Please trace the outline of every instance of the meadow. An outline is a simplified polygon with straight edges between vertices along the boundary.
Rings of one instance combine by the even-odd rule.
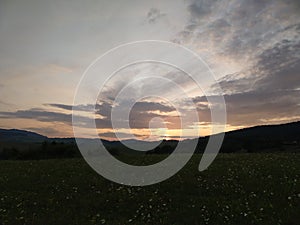
[[[170,224],[191,225],[204,224],[269,225],[279,224],[292,225],[300,225],[300,154],[294,153],[254,153],[250,154],[241,153],[239,154],[220,154],[207,171],[200,173],[197,169],[200,159],[200,155],[195,155],[191,160],[180,172],[169,179],[158,184],[144,187],[130,187],[117,184],[104,179],[90,168],[82,158],[17,161],[12,160],[0,161],[0,225],[37,224],[52,225],[79,224],[83,225],[96,224]],[[155,160],[162,155],[146,155],[142,160]]]

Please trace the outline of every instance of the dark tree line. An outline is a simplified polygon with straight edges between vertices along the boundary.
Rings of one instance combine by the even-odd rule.
[[[0,152],[0,159],[5,160],[37,160],[41,159],[62,158],[68,158],[81,157],[81,155],[75,143],[62,143],[64,142],[59,143],[55,141],[49,142],[46,141],[37,146],[33,146],[26,149],[27,148],[24,149],[20,147],[4,147]]]
[[[0,150],[0,160],[37,160],[42,159],[65,158],[77,158],[82,157],[80,152],[75,142],[68,142],[46,141],[38,145],[34,145],[31,147],[5,147]],[[300,140],[289,140],[277,138],[247,137],[229,137],[225,135],[225,138],[220,151],[222,153],[249,152],[247,153],[256,152],[300,152]],[[111,154],[116,156],[125,155],[133,156],[159,154],[167,155],[172,153],[176,147],[178,143],[177,141],[163,141],[161,144],[152,150],[146,152],[136,151],[128,148],[121,143],[113,144],[108,142],[105,144],[106,148]],[[199,138],[195,153],[203,153],[208,142],[208,138]]]

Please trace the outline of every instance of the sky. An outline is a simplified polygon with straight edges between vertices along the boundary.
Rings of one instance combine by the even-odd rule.
[[[161,40],[179,44],[197,53],[211,69],[223,92],[227,111],[227,130],[231,130],[263,124],[277,124],[300,120],[300,2],[296,0],[206,0],[126,1],[122,0],[110,1],[68,1],[0,0],[0,127],[9,129],[13,128],[31,130],[50,137],[73,137],[72,108],[77,86],[85,70],[96,58],[113,48],[124,43],[143,40]],[[199,133],[203,136],[211,133],[210,107],[204,94],[186,74],[170,66],[147,63],[141,63],[121,70],[105,84],[103,91],[99,94],[95,109],[90,104],[74,105],[74,110],[82,113],[83,120],[95,117],[100,138],[114,140],[116,134],[124,140],[132,134],[141,139],[152,137],[157,139],[166,138],[179,138],[182,130],[187,130],[185,138],[196,137]],[[157,95],[140,99],[134,103],[130,115],[128,128],[121,120],[117,127],[112,128],[111,119],[112,109],[118,106],[121,110],[132,103],[132,99],[139,93],[154,89]],[[186,96],[180,95],[177,88],[169,82],[158,82],[150,79],[138,80],[141,77],[151,75],[174,81],[186,91]],[[118,104],[114,103],[116,96],[129,81],[134,81]],[[196,105],[199,121],[195,122],[190,115],[190,101]],[[216,86],[211,84],[209,93],[213,96]],[[184,111],[183,115],[178,113],[174,104],[178,106]],[[185,124],[180,124],[180,116],[187,118]],[[88,137],[91,128],[87,126],[85,136]],[[168,96],[171,101],[167,101],[163,96]]]

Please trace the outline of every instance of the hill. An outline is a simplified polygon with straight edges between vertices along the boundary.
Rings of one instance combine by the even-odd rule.
[[[228,153],[239,152],[300,152],[300,122],[286,123],[288,124],[258,126],[227,132],[225,134],[224,140],[220,152]],[[23,150],[27,148],[27,152],[31,151],[30,158],[33,154],[32,150],[34,149],[35,154],[40,154],[40,151],[47,152],[43,157],[47,158],[49,154],[52,157],[59,157],[63,152],[63,157],[76,156],[81,156],[75,144],[75,138],[49,138],[40,134],[28,131],[12,129],[10,130],[0,129],[0,151],[5,149],[10,154],[12,147],[15,151],[24,154]],[[170,154],[177,145],[178,141],[174,140],[163,140],[159,145],[159,142],[147,142],[135,140],[126,140],[122,143],[118,141],[112,141],[102,140],[103,143],[112,154],[126,153],[127,154],[143,154],[146,152],[143,152],[132,150],[126,147],[127,144],[132,144],[138,148],[136,149],[153,149],[146,154]],[[202,153],[206,146],[209,136],[204,137],[199,137],[196,153]],[[198,139],[194,139],[190,140],[185,140],[186,146]],[[90,142],[95,140],[89,139],[81,139],[81,140]],[[45,145],[45,143],[53,143],[50,145]],[[150,147],[154,145],[154,149]],[[23,156],[19,156],[19,158],[23,158]],[[184,152],[185,148],[181,151]]]
[[[48,139],[48,137],[44,136],[34,132],[24,130],[12,129],[6,130],[8,129],[0,129],[0,142],[42,142]]]
[[[273,125],[265,125],[252,127],[228,132],[226,134],[227,137],[249,137],[256,138],[260,137],[276,139],[293,140],[298,140],[300,137],[300,121],[296,122],[293,122],[285,124]]]
[[[226,132],[223,144],[220,152],[266,152],[281,151],[285,151],[300,152],[300,121],[285,124],[273,125],[266,125],[258,126],[227,132]],[[203,138],[199,138],[199,143],[207,142],[208,137]]]

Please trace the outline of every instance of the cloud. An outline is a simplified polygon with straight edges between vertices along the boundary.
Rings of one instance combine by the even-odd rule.
[[[300,87],[300,54],[299,56],[300,48],[300,38],[297,40],[290,41],[288,40],[284,40],[276,45],[272,48],[266,50],[258,57],[258,61],[257,66],[262,74],[262,78],[258,84],[260,86],[256,88],[271,89],[275,88],[280,89],[292,89]],[[300,36],[300,28],[298,33]]]
[[[143,97],[149,95],[154,95],[164,97],[168,99],[178,98],[181,92],[174,84],[175,83],[183,89],[185,90],[194,88],[197,86],[190,76],[181,71],[174,67],[157,62],[145,62],[136,64],[126,68],[120,71],[108,80],[103,89],[100,95],[101,97],[101,101],[113,102],[117,96],[120,98],[125,101],[135,97],[139,96]],[[123,91],[126,91],[126,95],[118,96],[118,94]]]
[[[39,109],[34,108],[27,110],[20,110],[13,112],[0,112],[0,117],[3,118],[17,118],[28,119],[32,119],[43,122],[60,122],[68,124],[71,124],[71,114],[67,114],[55,112],[45,111],[43,109]]]
[[[280,41],[274,45],[258,54],[251,68],[247,68],[243,71],[227,75],[218,80],[220,86],[221,86],[225,94],[244,92],[258,90],[267,92],[276,89],[297,89],[300,85],[300,78],[299,74],[300,60],[300,56],[298,53],[300,50],[300,38],[296,39],[290,40],[285,39]],[[300,29],[297,31],[300,36]],[[293,28],[298,27],[298,26],[293,26]]]
[[[56,104],[52,103],[54,104],[45,104],[45,106],[49,106],[62,109],[68,110],[72,110],[72,105],[58,104]]]
[[[74,110],[77,111],[93,111],[96,106],[96,109],[99,105],[94,106],[90,104],[84,105],[79,105],[75,106],[63,104],[53,103],[51,104],[43,104],[46,106],[50,106],[56,108],[62,109],[70,111]]]
[[[199,50],[199,55],[205,51],[204,57],[210,60],[214,57],[223,55],[237,61],[247,61],[248,65],[250,60],[255,60],[255,57],[265,50],[271,47],[279,41],[283,40],[284,38],[293,39],[295,34],[291,31],[293,26],[298,23],[300,18],[299,8],[294,5],[299,5],[296,0],[292,1],[272,1],[240,0],[210,1],[194,0],[186,7],[190,14],[190,18],[185,27],[178,35],[176,41],[183,44],[190,44]]]
[[[132,137],[131,134],[123,132],[102,132],[104,133],[99,133],[99,137],[105,139],[105,138],[117,140],[118,139],[117,136],[121,139],[127,139]],[[134,134],[135,137],[140,138],[147,138],[148,136],[136,134]]]
[[[143,113],[147,113],[157,111],[164,113],[173,112],[175,109],[172,107],[161,102],[137,101],[139,102],[135,102],[131,110],[133,114],[135,112]],[[98,105],[97,109],[98,109],[97,113],[105,117],[110,117],[111,112],[112,108],[113,107],[111,103],[104,101],[102,103]],[[122,109],[126,109],[128,105],[132,104],[133,102],[130,100],[128,100],[123,102],[116,106],[114,107],[118,108],[118,110],[122,111]]]
[[[178,116],[172,116],[162,115],[158,113],[140,112],[132,111],[129,118],[129,123],[131,128],[140,129],[142,129],[149,128],[149,124],[152,119],[155,118],[160,118],[165,122],[165,126],[170,129],[179,129],[181,128],[180,119]],[[160,127],[157,128],[164,128],[164,126]]]
[[[232,94],[224,96],[226,104],[227,112],[227,117],[228,125],[235,126],[251,126],[261,124],[266,122],[267,120],[272,121],[272,119],[280,118],[280,117],[284,118],[288,121],[294,121],[300,119],[300,106],[297,104],[300,100],[300,90],[276,90],[276,89],[272,91],[270,89],[268,92],[264,91],[255,91]],[[209,114],[211,114],[207,105],[207,108],[203,107],[198,109],[201,120],[202,121],[210,121]],[[202,96],[203,97],[197,97],[194,99],[195,103],[202,103],[207,102],[206,98]]]
[[[141,129],[149,127],[149,123],[152,119],[156,117],[160,117],[168,122],[168,127],[178,128],[178,116],[168,115],[168,113],[174,112],[174,108],[165,104],[157,102],[136,102],[130,112],[129,122],[131,129]],[[9,118],[16,118],[29,119],[36,120],[42,122],[63,123],[70,126],[72,125],[72,114],[68,113],[56,112],[47,110],[40,108],[32,108],[27,110],[20,110],[13,112],[0,112],[0,117],[8,119]],[[96,118],[95,121],[97,128],[102,129],[112,129],[111,116],[111,112],[113,107],[111,103],[105,102],[96,105],[96,109],[95,114],[102,118]],[[89,105],[80,105],[73,107],[78,111],[89,112],[93,112],[93,105],[87,104]],[[88,124],[92,121],[92,117],[83,116],[79,114],[80,115],[75,115],[82,121],[81,126],[89,128]],[[51,103],[53,104],[45,104],[45,105],[53,107],[70,111],[72,110],[72,105]],[[126,128],[128,121],[126,120],[122,121],[122,120],[116,117],[119,127],[116,128]],[[122,104],[117,106],[119,111],[123,112],[127,107],[128,102],[123,102]]]
[[[212,14],[214,11],[213,7],[214,8],[218,2],[217,0],[212,0],[208,1],[204,0],[196,0],[198,1],[194,1],[189,5],[188,6],[188,10],[190,13],[192,18],[195,19],[202,19],[206,17],[206,16]]]
[[[136,102],[133,109],[141,112],[142,111],[151,111],[168,112],[173,112],[175,109],[173,107],[166,105],[162,103],[154,102]]]
[[[155,23],[160,19],[166,16],[166,14],[161,12],[159,9],[155,8],[151,8],[147,14],[147,22],[150,23]]]
[[[0,118],[5,119],[9,119],[13,118],[18,119],[26,119],[35,120],[41,122],[46,122],[55,124],[56,123],[61,123],[70,126],[72,125],[72,114],[49,111],[39,108],[30,108],[32,109],[24,110],[19,110],[12,112],[7,112],[1,111],[0,114]],[[79,114],[78,118],[80,118],[83,127],[88,127],[87,125],[92,119],[86,116],[80,116]]]
[[[249,126],[276,121],[283,122],[280,118],[290,121],[300,119],[300,110],[299,106],[300,96],[300,54],[300,13],[299,2],[295,0],[285,1],[258,1],[254,0],[246,1],[200,1],[196,0],[190,2],[187,8],[190,13],[190,18],[185,27],[179,34],[177,41],[183,44],[188,44],[194,47],[198,52],[211,66],[213,70],[220,73],[218,81],[224,92],[227,108],[229,125],[238,126]],[[205,121],[209,119],[209,110],[205,97],[201,96],[193,98],[197,105],[199,113]],[[228,6],[221,12],[220,8],[221,4]],[[213,91],[216,86],[211,86]],[[228,63],[230,68],[226,69]]]
[[[253,66],[253,68],[247,70],[242,73],[238,73],[231,75],[227,75],[218,82],[226,93],[233,93],[251,91],[267,92],[277,90],[292,90],[300,87],[300,78],[299,74],[300,68],[300,55],[298,54],[300,51],[300,39],[288,40],[284,39],[273,46],[267,49],[257,56],[256,62]],[[300,28],[298,33],[300,36]]]
[[[112,104],[111,104],[107,102],[104,101],[97,107],[98,111],[97,109],[97,114],[98,114],[104,117],[109,119],[110,117],[111,119]]]
[[[141,102],[141,101],[135,103],[130,111],[129,118],[129,126],[133,129],[138,129],[149,128],[149,122],[154,118],[159,117],[163,119],[167,122],[169,127],[178,127],[178,117],[173,115],[168,115],[168,113],[174,112],[174,108],[165,104],[157,102],[145,102],[147,101]],[[102,119],[97,119],[96,121],[99,128],[112,128],[111,121],[111,113],[113,108],[112,104],[106,102],[102,102],[97,113],[103,117]],[[120,113],[125,112],[129,104],[133,104],[129,101],[125,101],[115,107],[115,112]],[[119,127],[116,128],[126,128],[128,121],[126,120],[121,120],[122,116],[114,118]]]
[[[54,125],[58,123],[60,123],[66,125],[69,127],[73,126],[72,121],[72,114],[70,113],[65,113],[49,111],[39,108],[30,108],[32,109],[24,110],[20,110],[12,112],[8,112],[2,111],[0,113],[0,118],[5,119],[24,119],[33,120],[41,122],[50,123]],[[94,118],[83,115],[80,115],[76,114],[77,121],[78,120],[80,120],[80,126],[84,128],[92,128],[90,125],[93,119]],[[96,118],[95,121],[97,127],[100,128],[112,128],[111,122],[109,118]]]
[[[33,4],[41,10],[32,11],[31,3],[2,9],[3,28],[9,28],[2,39],[3,50],[4,82],[6,91],[3,91],[3,96],[9,96],[9,100],[1,101],[2,107],[0,118],[15,118],[28,119],[55,124],[62,123],[71,126],[71,109],[86,115],[96,112],[96,123],[99,128],[111,129],[111,111],[116,106],[122,113],[135,96],[140,96],[140,93],[154,93],[158,96],[166,96],[179,103],[189,121],[185,126],[192,126],[193,122],[190,118],[192,108],[173,84],[166,84],[153,79],[138,83],[121,97],[122,102],[114,105],[113,102],[122,88],[140,76],[158,75],[174,81],[190,93],[197,88],[191,80],[181,72],[164,69],[156,65],[143,64],[120,72],[104,88],[95,107],[91,104],[74,106],[66,104],[57,103],[57,98],[62,102],[71,101],[70,88],[75,88],[75,81],[82,73],[74,73],[74,86],[70,85],[70,76],[56,76],[57,74],[67,74],[88,63],[98,53],[93,46],[102,41],[106,50],[120,42],[132,41],[132,37],[138,37],[170,40],[175,31],[174,39],[198,53],[208,64],[215,73],[224,92],[227,106],[229,124],[235,126],[245,126],[278,121],[282,118],[293,120],[299,119],[300,61],[300,5],[298,0],[275,1],[242,0],[186,0],[186,8],[178,7],[167,7],[142,4],[136,8],[124,2],[116,4],[87,5],[83,8],[78,5],[67,9],[64,3],[57,7],[51,4]],[[148,101],[140,101],[135,104],[130,114],[130,127],[138,129],[148,128],[151,120],[156,117],[163,118],[169,128],[176,129],[180,127],[179,119],[173,107],[155,98]],[[193,93],[192,97],[197,107],[201,122],[210,123],[210,110],[205,97]],[[46,109],[34,108],[12,112],[3,112],[8,109],[4,102],[15,102],[20,101],[18,109],[28,104],[37,105],[46,102],[55,102],[43,105]],[[31,65],[35,68],[46,64],[46,70],[35,70],[24,77],[24,65]],[[15,65],[20,65],[14,77],[4,71],[8,68],[14,68]],[[83,126],[87,126],[92,119],[87,116],[82,116]],[[119,123],[120,128],[125,127],[125,120]],[[90,13],[91,9],[101,8],[101,13],[97,10]],[[20,29],[20,15],[22,19],[22,27],[27,29]],[[172,13],[180,16],[171,19]],[[113,133],[104,131],[105,135],[109,136]],[[33,81],[37,84],[33,89],[31,85]],[[113,8],[120,14],[111,13]],[[37,33],[36,39],[32,37],[32,33]],[[78,13],[83,16],[78,22]],[[70,37],[74,40],[70,46]],[[59,86],[62,84],[69,84],[69,86]],[[53,88],[57,88],[53,96]],[[212,94],[215,87],[211,86]],[[54,132],[49,128],[48,133]],[[125,10],[119,10],[123,8],[129,7]],[[119,33],[126,35],[113,35]],[[26,96],[20,95],[22,91]],[[82,35],[77,35],[79,30]],[[80,57],[80,63],[76,58]],[[39,101],[33,100],[39,97]]]

